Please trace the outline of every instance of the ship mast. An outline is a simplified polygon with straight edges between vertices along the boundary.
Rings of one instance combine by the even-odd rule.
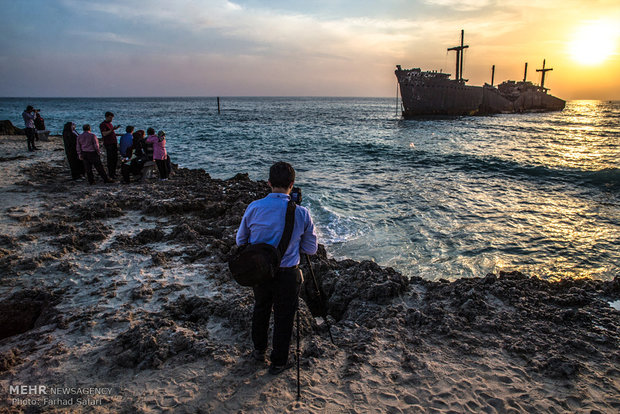
[[[523,82],[526,82],[527,74],[527,70],[528,64],[529,63],[525,62],[525,66],[524,75]]]
[[[543,61],[543,65],[542,69],[536,69],[537,72],[542,72],[541,83],[541,90],[544,90],[544,86],[545,76],[546,72],[549,71],[554,70],[551,68],[545,68],[545,58]]]
[[[460,46],[451,47],[446,50],[451,51],[453,50],[456,51],[456,72],[455,76],[456,80],[462,80],[463,63],[463,59],[464,49],[469,47],[468,45],[464,45],[464,30],[461,30],[461,42]]]

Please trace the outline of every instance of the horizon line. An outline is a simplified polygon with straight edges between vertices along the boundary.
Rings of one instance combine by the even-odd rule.
[[[342,99],[350,99],[355,98],[362,99],[400,99],[400,95],[398,98],[394,96],[374,96],[342,95],[184,95],[186,96],[178,95],[154,95],[150,96],[37,96],[6,96],[0,97],[0,99],[30,99],[34,100],[39,99],[154,99],[197,98],[203,99],[232,98],[319,98]],[[615,102],[620,101],[620,98],[604,99],[584,98],[566,100],[567,102],[578,101],[602,101]]]

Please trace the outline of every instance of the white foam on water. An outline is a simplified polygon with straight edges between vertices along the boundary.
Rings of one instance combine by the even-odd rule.
[[[619,311],[620,311],[620,300],[615,300],[617,301],[612,301],[608,302],[611,307]]]

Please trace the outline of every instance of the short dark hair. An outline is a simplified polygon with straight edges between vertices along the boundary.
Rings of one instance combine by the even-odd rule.
[[[83,131],[89,131],[91,130],[91,126],[88,124],[84,124],[83,127]]]
[[[134,126],[127,126],[126,128],[126,132],[128,133],[132,133],[134,130]]]
[[[284,188],[288,188],[295,180],[295,171],[293,167],[289,163],[285,162],[277,162],[270,167],[269,176],[269,181],[272,187]]]
[[[108,111],[108,112],[105,113],[105,117],[111,116],[114,117],[114,114],[113,113]]]
[[[147,129],[147,134],[150,135],[154,135],[155,133],[155,132],[154,128],[151,127]]]

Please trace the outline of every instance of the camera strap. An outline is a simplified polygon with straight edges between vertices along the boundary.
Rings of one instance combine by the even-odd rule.
[[[295,217],[296,203],[292,200],[290,200],[287,205],[285,220],[285,225],[283,233],[280,241],[278,245],[277,249],[280,255],[281,261],[287,249],[291,239],[294,225]]]

